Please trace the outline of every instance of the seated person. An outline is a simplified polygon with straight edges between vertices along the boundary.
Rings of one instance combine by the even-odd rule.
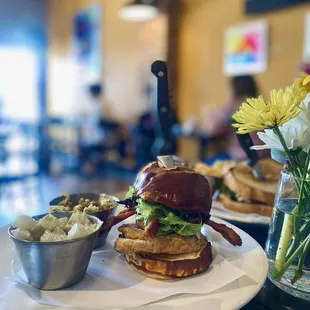
[[[103,131],[100,126],[101,112],[101,100],[102,88],[100,84],[94,84],[89,87],[90,100],[86,104],[82,118],[81,147],[80,145],[81,167],[82,173],[91,174],[95,172],[96,166],[102,153],[103,149],[103,141],[104,135]]]
[[[232,126],[233,121],[232,118],[233,113],[239,108],[240,104],[248,98],[258,97],[259,93],[256,83],[252,76],[245,75],[247,76],[236,76],[231,79],[231,98],[227,104],[222,109],[222,107],[211,114],[208,119],[208,134],[213,137],[220,137],[221,139],[225,139],[225,150],[222,152],[207,160],[209,164],[218,159],[226,159],[243,160],[247,158],[239,143],[236,135],[236,131]],[[256,133],[251,133],[251,135],[254,145],[262,144]],[[266,150],[258,153],[260,157],[265,157],[270,155],[270,151]]]

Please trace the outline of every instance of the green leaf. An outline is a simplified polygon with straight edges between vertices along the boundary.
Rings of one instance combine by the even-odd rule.
[[[308,154],[306,153],[307,152],[301,151],[299,155],[300,164],[304,167],[306,163],[307,157]]]
[[[294,277],[291,279],[291,283],[294,284],[303,277],[305,273],[303,270],[304,266],[304,262],[309,249],[310,243],[310,239],[308,235],[308,238],[303,250],[299,258],[299,260],[297,268],[295,271]]]
[[[304,276],[305,272],[302,270],[299,269],[295,270],[295,272],[293,278],[291,279],[291,283],[294,284]]]
[[[298,148],[294,150],[292,150],[291,148],[290,153],[292,156],[296,156],[300,155],[300,157],[304,158],[305,161],[306,157],[302,154],[301,153],[301,152],[307,154],[304,152],[302,152],[302,148]]]
[[[220,191],[221,193],[226,195],[232,198],[235,198],[236,197],[236,193],[231,190],[223,183],[222,182],[220,189]]]
[[[202,225],[202,221],[197,224],[191,223],[186,221],[181,218],[182,213],[172,210],[161,204],[147,202],[141,199],[138,199],[137,214],[137,218],[143,218],[145,225],[152,219],[155,218],[158,220],[161,225],[156,235],[167,235],[172,233],[176,233],[183,236],[189,236],[194,235],[200,233]]]
[[[131,198],[133,196],[134,192],[134,187],[130,186],[128,191],[125,196],[126,199]]]
[[[308,196],[306,196],[300,200],[298,204],[299,208],[299,212],[300,212],[299,216],[305,217],[310,211],[310,196],[306,195]]]

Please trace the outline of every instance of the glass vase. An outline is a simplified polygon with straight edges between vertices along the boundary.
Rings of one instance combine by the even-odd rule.
[[[310,202],[310,180],[298,178],[285,171],[282,170],[275,200],[274,207],[267,240],[265,248],[269,263],[269,270],[268,277],[275,285],[284,291],[292,295],[303,299],[310,300]]]

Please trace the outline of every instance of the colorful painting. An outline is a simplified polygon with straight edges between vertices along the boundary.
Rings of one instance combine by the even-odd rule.
[[[224,73],[229,76],[245,74],[251,74],[263,72],[266,70],[267,66],[267,24],[263,21],[259,21],[240,25],[231,26],[225,31],[224,42]]]
[[[74,57],[78,70],[79,77],[83,79],[85,83],[96,83],[101,81],[102,60],[101,49],[101,5],[95,4],[82,11],[77,13],[74,19],[73,32]]]

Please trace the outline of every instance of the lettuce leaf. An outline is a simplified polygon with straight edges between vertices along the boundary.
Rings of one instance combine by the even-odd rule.
[[[125,196],[126,199],[131,198],[133,196],[134,192],[134,187],[130,186],[128,191]]]
[[[189,236],[199,234],[201,230],[202,223],[194,224],[186,221],[182,219],[179,215],[175,214],[172,210],[161,204],[147,202],[139,198],[137,201],[138,205],[137,208],[137,219],[144,219],[145,226],[152,218],[156,218],[159,222],[161,224],[157,233],[158,236],[167,235],[172,233],[176,233],[183,236]]]
[[[235,198],[236,197],[236,193],[231,190],[223,183],[222,185],[221,183],[220,192],[232,198]]]

